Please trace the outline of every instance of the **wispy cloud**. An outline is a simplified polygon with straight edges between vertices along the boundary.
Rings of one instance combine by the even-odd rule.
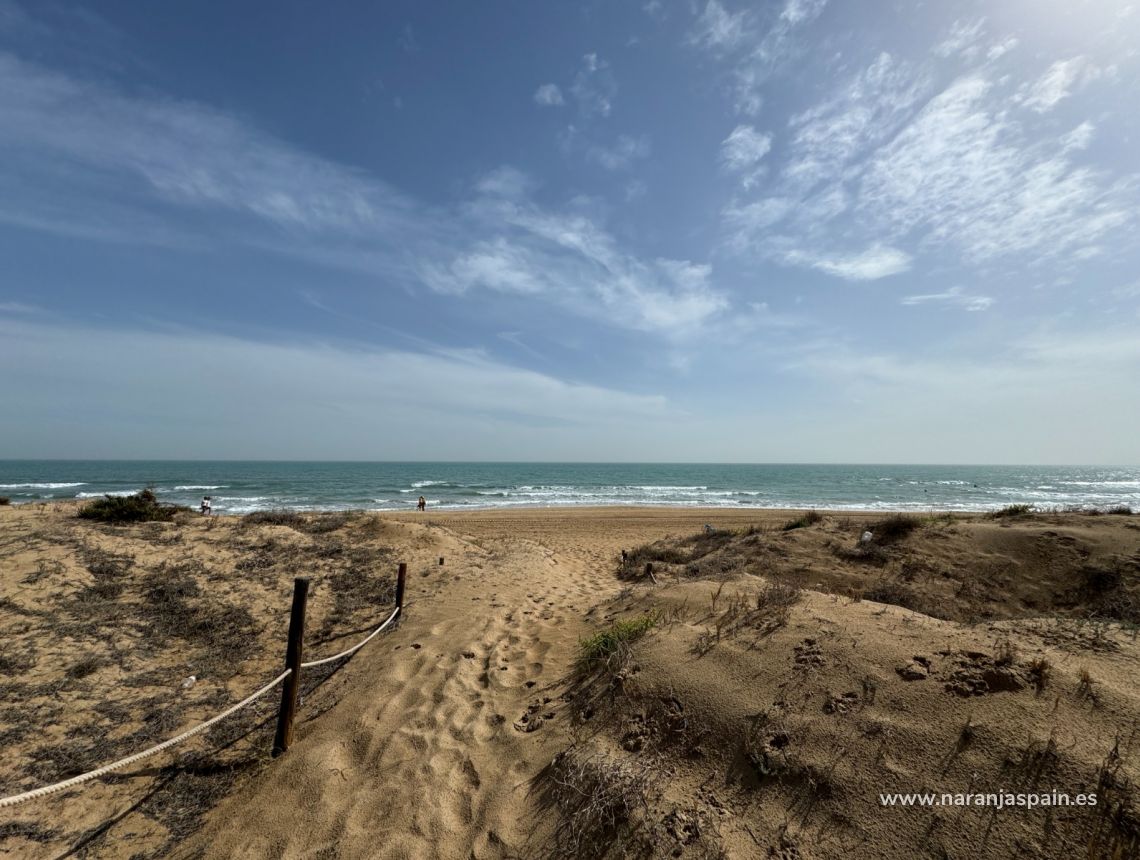
[[[1028,128],[1029,117],[1007,109],[1016,80],[996,78],[988,63],[938,89],[925,70],[883,54],[830,97],[792,117],[787,159],[760,201],[735,201],[722,212],[728,245],[737,251],[840,273],[841,269],[821,267],[833,259],[828,250],[858,242],[889,248],[945,249],[971,265],[1031,252],[1035,260],[1053,259],[1086,260],[1103,252],[1109,235],[1130,223],[1140,180],[1074,164],[1071,156],[1090,143],[1095,126],[1087,121],[1062,137],[1041,136]]]
[[[727,170],[742,175],[742,184],[746,190],[755,184],[762,172],[758,165],[771,148],[771,136],[760,132],[750,125],[738,125],[721,144],[721,162]]]
[[[956,55],[960,55],[969,60],[974,58],[980,51],[980,41],[985,31],[985,18],[972,21],[955,21],[946,37],[934,47],[933,53],[941,57],[950,57]]]
[[[644,136],[635,137],[627,135],[620,135],[612,145],[592,144],[586,151],[587,157],[608,170],[614,171],[628,168],[637,160],[647,157],[650,153],[650,146],[649,139]]]
[[[1107,232],[1126,223],[1131,217],[1125,203],[1127,190],[1092,169],[1072,167],[1061,151],[1050,151],[1047,145],[1025,146],[1020,127],[999,113],[991,113],[984,102],[992,86],[982,76],[962,77],[930,101],[910,125],[874,155],[862,176],[858,207],[882,227],[898,234],[925,229],[929,241],[956,245],[972,260],[984,260],[1012,253],[1032,251],[1046,258],[1094,247]]]
[[[875,245],[861,252],[844,256],[821,255],[799,250],[790,251],[786,256],[787,262],[798,265],[806,265],[829,274],[849,280],[860,281],[875,280],[908,271],[912,261],[910,255],[896,248],[880,245]]]
[[[596,53],[591,52],[584,55],[579,69],[569,90],[578,103],[579,113],[584,117],[608,117],[612,110],[613,102],[617,89],[607,62],[599,58]]]
[[[918,305],[928,303],[942,304],[959,307],[968,311],[983,311],[989,308],[994,302],[993,297],[966,294],[961,287],[953,287],[942,293],[906,296],[900,300],[902,305]]]
[[[1084,121],[1070,132],[1065,135],[1061,138],[1062,149],[1066,152],[1084,150],[1089,146],[1093,138],[1095,131],[1095,125],[1089,121]]]
[[[539,85],[534,95],[534,101],[541,106],[560,106],[565,103],[563,95],[560,88],[556,84],[550,83]]]
[[[748,11],[730,12],[717,0],[709,0],[690,33],[690,40],[695,44],[719,53],[730,51],[740,47],[750,35],[752,20]]]
[[[100,85],[75,80],[0,54],[0,155],[0,176],[10,188],[24,176],[49,176],[61,163],[71,166],[66,187],[40,183],[29,196],[0,198],[0,217],[28,219],[28,203],[40,204],[58,190],[58,211],[82,212],[87,200],[120,200],[126,213],[155,214],[155,202],[164,205],[160,225],[192,234],[197,214],[226,226],[225,240],[300,256],[324,265],[383,275],[386,283],[462,296],[483,288],[553,303],[575,314],[623,328],[681,336],[696,331],[727,308],[727,296],[712,284],[710,270],[698,263],[640,258],[622,251],[613,237],[591,219],[540,207],[530,199],[535,183],[511,167],[493,171],[476,182],[475,196],[446,208],[428,206],[400,193],[373,176],[293,148],[243,122],[192,103],[129,97]],[[608,169],[618,169],[648,153],[647,139],[627,137],[608,147],[595,147],[589,156]],[[69,221],[42,225],[65,233],[75,228]],[[121,223],[121,241],[132,241],[132,223]],[[587,58],[587,68],[599,72],[601,62]],[[107,227],[94,220],[89,229]]]
[[[478,241],[445,263],[422,262],[422,277],[435,291],[461,295],[479,289],[536,297],[609,324],[683,339],[700,331],[729,308],[728,296],[714,286],[710,266],[683,260],[660,259],[645,261],[621,252],[613,238],[590,219],[582,215],[550,213],[526,201],[486,199],[473,209],[487,224],[496,226],[497,238]]]
[[[1079,81],[1097,76],[1098,71],[1082,57],[1075,57],[1067,60],[1060,60],[1053,63],[1040,79],[1026,89],[1021,98],[1024,106],[1040,113],[1046,112],[1071,95],[1074,87]]]
[[[224,449],[238,456],[373,456],[378,446],[392,456],[419,457],[430,451],[460,459],[474,457],[489,446],[502,457],[562,459],[579,448],[573,437],[631,434],[647,420],[657,420],[670,412],[666,398],[574,382],[496,362],[472,351],[412,352],[347,344],[339,346],[290,339],[257,341],[183,331],[100,330],[0,320],[0,360],[6,367],[37,368],[36,373],[6,372],[0,380],[0,399],[21,403],[25,417],[16,428],[0,416],[1,457],[68,450],[67,432],[34,434],[29,428],[49,426],[63,396],[75,414],[86,415],[84,451],[94,456],[126,456],[123,440],[128,439],[136,456],[211,456]],[[130,429],[140,403],[145,403],[156,431],[143,443]],[[225,374],[202,374],[200,363],[184,361],[186,355],[208,356],[210,362],[230,370]],[[50,391],[40,383],[44,373],[56,381]],[[543,426],[543,434],[526,433],[526,427]],[[130,378],[130,387],[114,381]]]

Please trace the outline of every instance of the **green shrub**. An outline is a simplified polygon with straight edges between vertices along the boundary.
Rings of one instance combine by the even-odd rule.
[[[1001,518],[1028,515],[1032,513],[1034,509],[1030,504],[1020,503],[1022,504],[1012,504],[989,514],[990,518]]]
[[[10,498],[6,496],[0,496],[0,506],[6,506],[11,504]]]
[[[628,651],[630,645],[642,636],[656,624],[657,618],[653,615],[646,615],[641,617],[616,621],[607,629],[599,632],[580,642],[580,663],[585,667],[600,661],[607,661]]]
[[[185,506],[159,502],[152,489],[148,488],[129,496],[115,496],[107,495],[84,506],[78,513],[79,517],[108,523],[159,522],[170,521],[177,512],[190,510]]]

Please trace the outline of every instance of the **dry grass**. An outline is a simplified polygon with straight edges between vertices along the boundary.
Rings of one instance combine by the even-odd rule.
[[[572,748],[556,756],[549,769],[551,796],[562,817],[559,844],[562,853],[569,856],[595,858],[604,856],[615,846],[620,846],[622,855],[643,853],[647,847],[642,823],[648,812],[653,774],[647,765],[618,759],[600,752],[586,753]]]

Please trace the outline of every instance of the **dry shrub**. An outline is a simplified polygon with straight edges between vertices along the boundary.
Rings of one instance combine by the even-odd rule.
[[[897,514],[869,525],[867,529],[873,533],[873,542],[883,545],[888,545],[904,539],[921,525],[920,521],[913,517],[901,514]]]
[[[273,509],[275,510],[257,511],[244,515],[241,520],[242,524],[250,526],[261,525],[278,525],[291,527],[302,531],[306,524],[305,517],[294,511],[283,509]]]
[[[317,514],[298,526],[300,530],[312,535],[325,534],[339,530],[361,516],[361,512],[355,511],[340,511],[329,513]]]
[[[143,579],[143,603],[140,613],[144,621],[144,634],[153,644],[164,645],[172,638],[179,638],[205,651],[206,662],[216,670],[236,671],[238,662],[246,656],[244,651],[257,633],[253,617],[245,607],[210,602],[190,572],[200,568],[192,562],[186,565],[165,565]]]
[[[1087,566],[1080,571],[1081,580],[1078,589],[1078,599],[1087,605],[1091,618],[1118,621],[1134,624],[1140,624],[1140,601],[1127,586],[1127,579],[1124,564],[1118,560],[1109,566],[1099,567]]]
[[[604,856],[613,846],[620,845],[625,853],[644,836],[642,823],[648,810],[652,774],[646,765],[624,761],[599,752],[588,754],[572,749],[556,755],[549,769],[552,797],[562,817],[560,847],[563,853],[570,856],[595,858]]]
[[[810,510],[799,517],[785,523],[782,527],[783,532],[789,531],[810,526],[823,520],[823,516],[817,510]]]

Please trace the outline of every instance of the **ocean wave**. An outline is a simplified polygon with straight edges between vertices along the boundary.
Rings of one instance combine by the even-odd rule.
[[[0,484],[0,489],[57,489],[78,487],[86,485],[88,482],[44,482],[40,483],[28,483]]]
[[[79,492],[73,497],[79,499],[94,498],[100,498],[104,496],[118,496],[122,497],[135,495],[137,490],[120,490],[116,491],[96,492]]]
[[[172,491],[205,490],[215,490],[227,488],[228,485],[180,485],[172,487]]]

